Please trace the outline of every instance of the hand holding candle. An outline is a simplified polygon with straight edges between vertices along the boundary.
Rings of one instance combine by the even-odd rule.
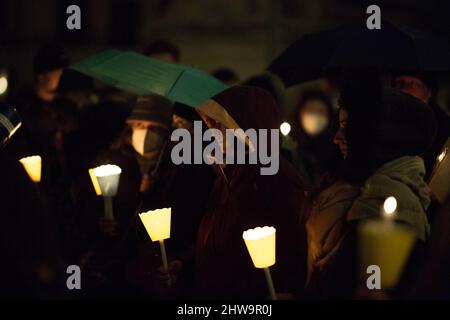
[[[273,283],[270,272],[269,267],[275,264],[276,260],[276,231],[274,227],[269,227],[265,226],[264,228],[259,227],[245,231],[242,235],[252,260],[256,268],[264,268],[266,279],[272,300],[277,300]]]
[[[41,175],[42,161],[41,157],[37,155],[33,156],[31,156],[23,158],[19,160],[24,167],[31,180],[34,182],[40,182],[41,178]]]
[[[164,270],[169,274],[169,270],[168,265],[167,256],[164,243],[164,240],[170,238],[171,216],[171,208],[163,208],[138,214],[152,241],[159,241],[163,263]],[[168,285],[171,286],[171,280],[169,276]]]

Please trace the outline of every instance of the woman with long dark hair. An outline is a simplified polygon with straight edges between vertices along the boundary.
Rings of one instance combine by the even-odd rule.
[[[410,228],[415,234],[419,244],[425,244],[428,238],[429,226],[425,212],[430,202],[430,196],[424,178],[425,170],[423,161],[420,157],[433,141],[436,128],[435,120],[430,110],[422,101],[398,91],[383,89],[377,78],[363,74],[359,74],[341,87],[341,105],[339,113],[339,128],[334,139],[345,161],[340,180],[322,191],[317,197],[307,223],[308,249],[308,275],[306,290],[309,295],[322,298],[337,297],[351,297],[354,292],[356,271],[356,227],[362,221],[378,217],[382,204],[387,197],[394,196],[398,202],[398,211],[396,219]]]

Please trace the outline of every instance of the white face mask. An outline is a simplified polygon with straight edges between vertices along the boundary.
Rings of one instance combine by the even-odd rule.
[[[141,128],[137,129],[133,129],[132,138],[132,145],[139,154],[143,156],[149,153],[152,153],[156,151],[160,151],[164,143],[164,138],[158,134],[154,132],[148,130],[148,128]]]
[[[322,133],[325,129],[328,123],[328,121],[327,117],[319,114],[313,113],[306,113],[301,116],[301,120],[302,126],[305,132],[310,135],[313,136]]]

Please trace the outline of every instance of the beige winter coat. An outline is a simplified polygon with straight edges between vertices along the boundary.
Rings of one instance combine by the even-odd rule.
[[[423,179],[425,171],[423,160],[418,157],[406,156],[394,160],[383,165],[371,176],[367,180],[361,188],[347,183],[341,180],[337,182],[322,192],[317,197],[306,225],[308,246],[308,265],[307,288],[318,277],[322,274],[326,277],[327,269],[333,268],[333,262],[338,254],[343,242],[346,238],[351,223],[366,219],[379,217],[381,208],[385,199],[390,196],[394,196],[398,203],[396,219],[412,228],[419,240],[426,241],[429,234],[429,226],[425,212],[430,202],[429,191],[427,186]],[[322,278],[321,283],[326,283]]]

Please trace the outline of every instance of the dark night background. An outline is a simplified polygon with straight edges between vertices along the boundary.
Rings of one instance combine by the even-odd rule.
[[[274,57],[302,34],[329,28],[342,24],[364,22],[368,16],[365,12],[368,5],[377,3],[381,8],[382,17],[400,25],[412,26],[450,39],[450,2],[443,0],[396,0],[382,1],[338,0],[232,0],[96,0],[92,1],[54,0],[0,0],[0,73],[9,73],[9,94],[13,94],[31,81],[31,58],[42,44],[56,41],[65,45],[73,62],[91,53],[110,47],[139,50],[155,39],[167,39],[179,45],[181,52],[181,63],[193,65],[208,71],[224,66],[233,68],[242,79],[263,71]],[[82,30],[67,30],[66,25],[66,7],[75,3],[81,7]],[[294,102],[298,92],[296,88],[287,90],[287,106]]]

